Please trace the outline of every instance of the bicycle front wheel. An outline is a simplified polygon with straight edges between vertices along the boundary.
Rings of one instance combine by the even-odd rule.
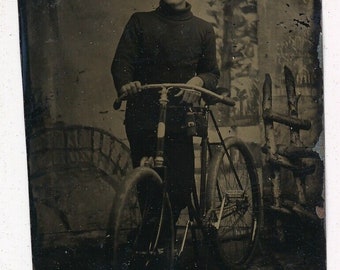
[[[247,146],[240,140],[234,137],[230,137],[225,140],[225,148],[221,145],[217,152],[213,157],[209,166],[207,189],[207,208],[209,212],[210,219],[209,226],[212,231],[210,235],[215,249],[214,251],[217,256],[217,260],[230,268],[234,269],[241,268],[249,263],[258,241],[261,218],[261,199],[257,173],[252,156]]]
[[[172,269],[174,264],[174,229],[170,202],[167,193],[163,191],[163,185],[160,176],[152,169],[145,167],[140,167],[135,169],[127,176],[121,189],[117,194],[110,216],[107,234],[106,245],[107,250],[113,269]]]

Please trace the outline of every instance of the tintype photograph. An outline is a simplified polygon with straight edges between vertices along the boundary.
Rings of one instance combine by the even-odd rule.
[[[140,1],[106,0],[98,1],[18,0],[19,15],[29,191],[32,256],[34,269],[102,269],[326,269],[324,122],[321,0],[148,0]]]

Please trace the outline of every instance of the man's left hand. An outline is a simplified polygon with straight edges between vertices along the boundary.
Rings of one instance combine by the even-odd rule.
[[[190,104],[197,103],[199,100],[201,96],[201,93],[195,90],[183,89],[175,96],[178,96],[183,95],[182,100],[182,102],[185,102]],[[199,77],[197,76],[192,78],[186,83],[189,85],[203,87],[204,83],[202,79]]]

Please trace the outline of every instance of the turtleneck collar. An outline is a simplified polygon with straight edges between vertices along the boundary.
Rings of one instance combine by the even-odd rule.
[[[186,2],[186,6],[185,9],[176,10],[169,5],[165,3],[165,2],[161,0],[159,6],[156,10],[157,12],[163,16],[173,20],[179,20],[177,21],[187,20],[193,17],[193,15],[191,11],[191,6],[190,4]]]

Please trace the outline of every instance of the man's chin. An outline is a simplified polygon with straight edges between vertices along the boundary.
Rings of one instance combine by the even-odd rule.
[[[163,2],[167,4],[175,7],[176,6],[183,4],[185,1],[183,0],[162,0]]]

